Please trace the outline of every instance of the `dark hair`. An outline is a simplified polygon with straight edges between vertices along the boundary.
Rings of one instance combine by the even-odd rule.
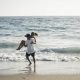
[[[31,31],[31,35],[34,35],[36,33],[32,32]]]
[[[31,35],[30,34],[26,34],[25,37],[31,37]]]
[[[38,36],[37,32],[36,34],[35,32],[35,36]]]
[[[37,36],[38,36],[38,34],[34,32],[31,32],[31,36],[34,36],[32,35]]]

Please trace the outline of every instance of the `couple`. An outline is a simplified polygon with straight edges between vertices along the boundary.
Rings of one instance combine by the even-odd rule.
[[[15,50],[20,50],[23,46],[27,47],[26,56],[26,58],[29,62],[29,66],[32,64],[29,58],[29,56],[33,56],[32,57],[35,65],[35,51],[33,45],[34,44],[36,44],[36,40],[35,36],[38,36],[38,34],[33,32],[32,31],[30,36],[30,34],[26,34],[25,36],[27,39],[25,42],[23,39],[19,45],[19,47]]]

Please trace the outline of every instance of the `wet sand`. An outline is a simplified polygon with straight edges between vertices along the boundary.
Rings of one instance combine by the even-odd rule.
[[[15,75],[0,75],[0,80],[80,80],[80,75],[31,75],[21,74],[17,74]]]
[[[27,66],[27,62],[8,62],[10,63],[4,62],[0,63],[0,80],[80,80],[80,64],[77,62],[72,63],[71,61],[71,63],[67,62],[63,62],[59,63],[60,62],[56,63],[58,62],[52,62],[48,61],[50,62],[46,61],[48,62],[42,61],[37,61],[36,65],[34,67],[33,63],[31,66]]]

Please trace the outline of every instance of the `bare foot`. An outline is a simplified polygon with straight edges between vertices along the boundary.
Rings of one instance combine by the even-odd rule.
[[[29,63],[29,65],[27,66],[29,66],[33,63]]]
[[[18,47],[16,50],[20,50]]]

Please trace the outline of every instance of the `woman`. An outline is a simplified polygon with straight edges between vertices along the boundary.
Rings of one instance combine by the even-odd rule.
[[[15,50],[19,50],[24,46],[27,47],[27,45],[25,46],[25,40],[22,40],[19,45],[17,49]],[[35,36],[38,36],[38,34],[33,32],[31,32],[31,38],[34,38],[36,44],[36,40]],[[25,34],[25,36],[26,36],[26,35]]]

